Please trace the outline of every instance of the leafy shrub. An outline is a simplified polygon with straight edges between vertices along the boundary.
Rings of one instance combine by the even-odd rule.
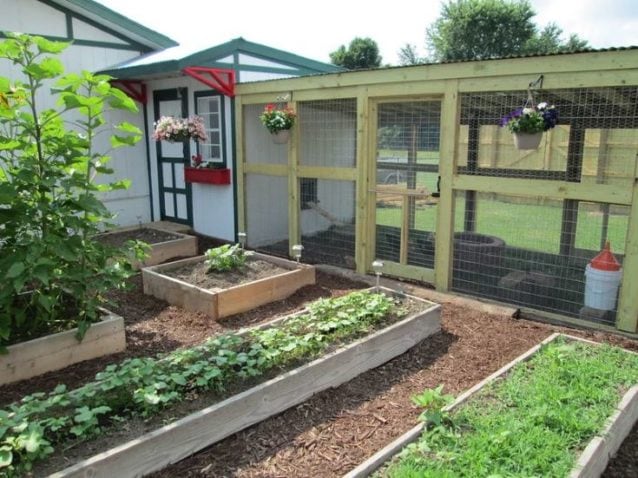
[[[134,102],[123,93],[110,85],[108,76],[88,73],[63,75],[63,65],[57,57],[68,45],[26,35],[11,34],[0,45],[0,58],[10,61],[24,76],[23,80],[0,77],[0,245],[0,278],[3,282],[0,292],[0,352],[6,345],[54,331],[78,327],[80,339],[91,323],[99,320],[99,307],[103,304],[105,291],[121,286],[130,269],[122,253],[95,241],[95,235],[105,227],[111,215],[98,197],[98,192],[128,187],[126,180],[97,185],[94,180],[97,175],[113,173],[107,166],[109,157],[93,149],[93,139],[105,123],[104,112],[110,109],[137,110]],[[112,147],[133,145],[142,135],[134,125],[123,123],[114,127],[122,133],[111,138]],[[51,94],[57,97],[57,108],[39,110],[37,101],[43,87],[51,84],[55,86]]]
[[[209,272],[227,272],[244,266],[247,259],[252,253],[245,250],[238,244],[232,245],[226,244],[218,247],[209,249],[204,253],[206,258],[205,263],[208,267]]]

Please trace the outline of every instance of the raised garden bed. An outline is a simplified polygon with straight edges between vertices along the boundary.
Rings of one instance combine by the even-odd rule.
[[[9,346],[7,354],[0,354],[0,385],[30,378],[83,361],[123,351],[126,347],[125,338],[124,322],[122,318],[106,310],[102,321],[91,325],[81,342],[76,339],[77,328],[42,337],[25,342]]]
[[[139,240],[148,243],[151,249],[147,258],[141,263],[135,263],[133,267],[138,268],[156,265],[178,257],[189,257],[197,255],[197,237],[177,232],[172,232],[165,231],[151,227],[129,227],[105,233],[100,235],[100,241],[116,247],[123,245],[127,240]]]
[[[340,297],[337,302],[325,301],[314,304],[312,314],[305,312],[294,314],[261,326],[232,337],[215,339],[208,347],[215,347],[221,342],[231,343],[243,337],[247,344],[256,341],[266,348],[266,356],[277,350],[272,340],[277,337],[278,349],[291,354],[281,357],[293,367],[305,355],[320,357],[252,388],[246,390],[166,426],[102,453],[53,475],[58,476],[140,476],[162,467],[242,429],[299,403],[321,390],[338,385],[401,354],[425,338],[440,330],[440,306],[426,301],[385,290],[384,294],[399,303],[399,307],[366,292]],[[49,397],[37,398],[49,407],[71,400],[65,407],[77,408],[77,399],[84,400],[86,412],[104,413],[103,406],[96,406],[104,397],[92,395],[87,388],[76,391],[55,390]],[[160,360],[155,366],[150,363],[129,363],[128,368],[142,371],[148,367],[158,367],[171,376],[186,365],[186,370],[201,362],[191,354],[200,352],[186,350]],[[133,393],[131,384],[124,383],[116,384],[113,380],[139,380],[130,375],[123,375],[124,369],[110,368],[89,388],[103,390],[107,396],[113,394],[118,386]],[[205,360],[228,355],[217,355],[209,348],[199,350]],[[290,349],[282,339],[281,333],[299,337]],[[205,372],[198,372],[186,382],[199,383]],[[94,453],[99,445],[87,443],[86,451]],[[47,410],[29,399],[27,407]],[[47,474],[52,470],[37,468],[35,474]],[[313,330],[320,334],[314,339],[306,335]],[[336,315],[337,310],[348,310],[347,317],[341,314]],[[176,412],[172,410],[163,418],[174,417]],[[156,389],[169,396],[167,389],[161,387]],[[397,315],[399,310],[409,311],[408,315]],[[338,348],[330,347],[330,343],[343,344]],[[160,380],[154,372],[153,383]],[[368,334],[356,340],[366,329]],[[69,458],[60,456],[62,464]],[[135,399],[138,408],[142,403]],[[126,429],[132,425],[127,420]]]
[[[638,383],[627,390],[619,401],[617,407],[609,416],[601,432],[592,438],[579,456],[571,470],[565,475],[574,478],[600,476],[605,469],[610,458],[618,449],[638,419]],[[413,468],[414,459],[432,462],[448,454],[435,446],[429,446],[440,442],[435,435],[427,435],[432,442],[427,445],[414,444],[424,435],[425,425],[421,423],[372,456],[345,476],[344,478],[357,478],[366,477],[383,467],[383,471],[374,476],[415,476],[426,471]],[[531,360],[540,349],[551,342],[560,364],[560,354],[569,353],[568,349],[554,343],[560,337],[565,340],[595,347],[600,344],[575,337],[558,334],[553,334],[542,342],[462,394],[451,404],[443,408],[443,412],[457,412],[467,403],[481,399],[487,406],[479,413],[486,414],[492,408],[498,394],[492,387],[497,383],[502,384],[507,381],[507,375],[518,369],[525,362]],[[559,419],[561,399],[555,396],[549,405],[555,416],[545,409],[544,416],[538,416],[537,421],[548,420],[548,430]],[[500,440],[507,440],[507,434],[496,437],[481,434],[483,442],[492,440],[496,443]],[[475,451],[474,460],[484,460],[486,473],[490,472],[490,458],[478,456]],[[457,433],[468,433],[472,428],[464,422]],[[516,399],[506,395],[512,403],[507,405],[502,413],[516,403]],[[399,470],[397,464],[406,459],[406,468]],[[553,462],[554,458],[543,457],[542,460]],[[394,460],[391,459],[401,451],[405,451]],[[412,453],[423,458],[410,458]],[[632,383],[638,382],[638,373],[635,378]],[[578,446],[575,442],[572,446],[578,450]],[[412,446],[410,453],[405,449]],[[478,429],[475,433],[480,433],[484,430]],[[558,433],[567,433],[567,429]]]
[[[179,306],[189,311],[204,313],[215,319],[225,317],[252,309],[256,307],[286,298],[303,286],[315,283],[315,270],[313,266],[256,253],[247,260],[246,268],[232,274],[224,273],[209,275],[202,273],[194,273],[205,279],[216,278],[221,282],[226,277],[234,275],[237,279],[235,285],[215,286],[214,280],[203,285],[196,285],[176,277],[190,276],[192,269],[205,269],[204,263],[205,257],[201,256],[143,269],[144,293],[166,301],[171,304]],[[243,276],[255,269],[259,269],[261,278],[246,281]]]

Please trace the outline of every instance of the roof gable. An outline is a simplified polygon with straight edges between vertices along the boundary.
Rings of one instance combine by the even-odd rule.
[[[180,46],[167,49],[161,52],[153,53],[115,66],[103,72],[118,78],[137,78],[163,74],[167,75],[176,73],[189,66],[202,66],[226,68],[233,68],[238,70],[259,71],[266,71],[297,76],[302,75],[342,71],[343,69],[334,65],[313,60],[287,52],[256,43],[250,42],[240,37],[219,45],[202,50],[195,51],[191,48]]]
[[[149,50],[159,50],[178,45],[178,43],[170,38],[138,23],[92,0],[39,0],[39,1],[55,8],[70,12],[75,16],[85,21],[90,25],[102,29],[107,32],[121,38],[126,38],[133,42],[142,45]]]

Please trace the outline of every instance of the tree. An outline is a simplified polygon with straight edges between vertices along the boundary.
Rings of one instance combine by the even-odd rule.
[[[63,65],[58,56],[68,45],[25,35],[9,34],[7,39],[0,43],[0,59],[8,60],[21,70],[25,80],[0,77],[0,277],[4,281],[0,291],[0,353],[5,345],[52,332],[77,327],[80,339],[92,322],[98,321],[106,290],[122,286],[131,268],[118,251],[99,242],[96,237],[111,215],[99,198],[98,192],[127,187],[126,180],[96,185],[94,176],[113,172],[107,167],[108,157],[93,148],[93,140],[106,123],[104,113],[110,109],[137,110],[132,100],[109,84],[110,77],[87,72],[63,75]],[[111,147],[134,145],[141,137],[141,131],[131,124],[123,123],[113,126],[119,133],[111,137]],[[43,89],[54,84],[59,107],[53,109],[39,109],[37,100]]]
[[[356,37],[350,43],[347,49],[343,44],[335,51],[330,54],[331,62],[336,65],[352,70],[362,69],[377,68],[381,65],[382,58],[379,54],[379,49],[377,43],[370,38],[362,38]]]
[[[416,45],[406,43],[399,51],[399,61],[402,66],[416,65],[420,64],[425,63],[426,59],[418,56],[418,54]]]
[[[587,42],[573,35],[565,42],[561,41],[562,30],[553,22],[540,31],[531,19],[536,15],[528,0],[509,2],[505,0],[452,0],[443,5],[441,15],[427,31],[427,43],[434,60],[490,59],[525,54],[542,54],[581,49],[587,46]]]

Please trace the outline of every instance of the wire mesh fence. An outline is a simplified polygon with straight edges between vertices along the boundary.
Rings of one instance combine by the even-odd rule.
[[[300,220],[301,240],[304,247],[303,256],[305,262],[330,264],[352,269],[356,268],[355,254],[355,182],[347,181],[305,178],[300,178],[300,191],[301,203]]]
[[[564,202],[540,197],[519,197],[485,193],[475,195],[474,213],[468,215],[466,191],[457,191],[455,199],[458,213],[455,222],[453,270],[453,290],[537,309],[575,317],[584,316],[601,322],[614,323],[616,309],[591,314],[582,310],[585,304],[586,266],[599,252],[603,243],[609,240],[617,259],[622,263],[630,207],[624,206],[580,202],[576,215],[565,217]],[[572,242],[565,242],[565,229],[573,231]]]
[[[347,167],[354,168],[356,164],[356,99],[337,99],[300,102],[298,109],[298,122],[300,138],[300,165],[335,168],[340,167]]]
[[[288,197],[287,177],[281,176],[272,176],[256,174],[247,174],[245,180],[246,202],[246,230],[248,247],[284,257],[288,255],[289,236]]]

